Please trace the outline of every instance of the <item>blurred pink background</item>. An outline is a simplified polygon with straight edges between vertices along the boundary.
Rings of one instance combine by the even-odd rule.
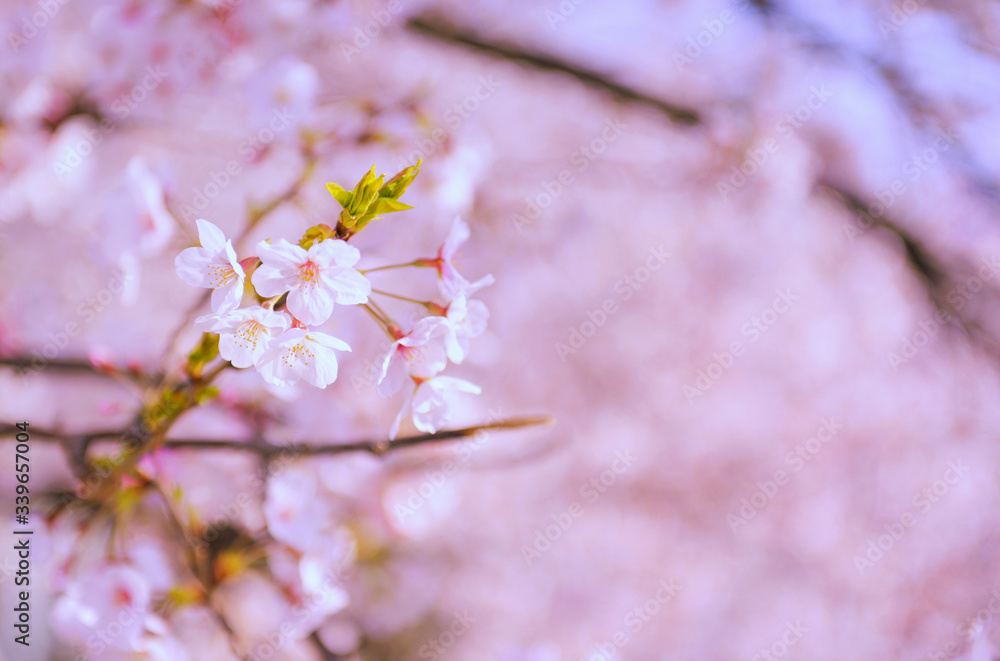
[[[97,573],[108,534],[37,516],[32,544],[32,647],[13,644],[15,537],[0,525],[0,659],[60,659],[292,659],[488,659],[514,661],[637,659],[998,659],[1000,567],[997,563],[1000,240],[1000,5],[984,2],[545,2],[117,2],[6,1],[0,11],[0,324],[2,420],[73,433],[127,426],[142,400],[136,385],[68,366],[95,357],[148,372],[175,368],[199,337],[187,322],[201,294],[176,279],[173,257],[196,242],[194,219],[206,218],[238,238],[254,208],[284,194],[316,159],[303,184],[238,243],[241,256],[265,237],[295,238],[340,212],[324,183],[351,185],[374,163],[389,175],[422,157],[422,171],[403,199],[415,209],[383,218],[356,238],[364,268],[433,254],[459,214],[473,229],[460,266],[473,277],[492,272],[498,283],[479,294],[491,310],[490,326],[455,373],[483,387],[456,416],[454,427],[525,414],[552,414],[557,424],[373,456],[361,453],[282,462],[266,477],[250,453],[176,450],[157,457],[163,488],[179,490],[184,516],[253,537],[267,532],[271,508],[290,501],[304,513],[294,533],[350,557],[333,601],[306,623],[286,612],[296,601],[281,582],[283,551],[269,550],[274,578],[251,566],[225,577],[202,603],[167,608],[164,599],[185,580],[181,546],[156,505],[141,506],[116,533],[133,578],[150,594],[143,649],[118,650],[67,634],[58,611],[112,580]],[[274,392],[253,371],[223,373],[220,399],[184,416],[170,434],[179,438],[343,443],[384,437],[401,402],[378,397],[365,374],[386,343],[361,310],[344,308],[327,327],[352,346],[334,386]],[[73,490],[75,477],[59,445],[40,439],[32,443],[32,493]],[[0,511],[13,520],[14,442],[0,442]],[[433,275],[389,272],[377,281],[391,291],[433,294]]]

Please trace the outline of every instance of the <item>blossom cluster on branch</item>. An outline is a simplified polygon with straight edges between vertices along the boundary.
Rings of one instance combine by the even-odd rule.
[[[405,169],[387,182],[376,176],[374,166],[351,191],[331,182],[327,187],[343,208],[335,227],[323,224],[310,227],[296,244],[282,238],[258,242],[255,255],[240,259],[231,242],[217,226],[204,219],[196,220],[201,247],[186,248],[174,261],[179,279],[192,286],[211,289],[212,313],[196,319],[195,327],[217,338],[217,352],[236,368],[254,367],[267,383],[288,387],[302,381],[322,389],[336,381],[338,374],[337,351],[352,351],[346,342],[316,329],[330,319],[337,305],[363,305],[381,330],[391,339],[391,347],[379,360],[378,393],[389,398],[404,388],[405,401],[391,428],[390,437],[395,438],[402,421],[409,413],[418,429],[432,434],[447,423],[454,398],[460,393],[480,393],[480,387],[462,379],[441,374],[449,362],[460,364],[469,350],[469,340],[484,333],[489,315],[486,305],[470,296],[495,281],[490,274],[470,283],[454,265],[458,249],[470,236],[469,226],[458,217],[436,256],[360,271],[355,268],[362,254],[347,241],[384,213],[409,209],[399,199],[419,171],[419,164]],[[373,288],[366,273],[397,268],[434,268],[439,276],[439,300],[421,300]],[[373,293],[423,306],[427,314],[406,331],[373,298]],[[244,298],[252,299],[252,304],[241,308]]]

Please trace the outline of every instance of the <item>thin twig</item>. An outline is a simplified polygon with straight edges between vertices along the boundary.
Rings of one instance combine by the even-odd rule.
[[[398,438],[394,440],[389,439],[362,441],[344,444],[297,443],[282,445],[269,442],[254,444],[236,441],[201,439],[169,439],[164,442],[164,447],[209,450],[229,449],[252,452],[266,456],[289,454],[305,456],[332,455],[354,452],[367,452],[377,456],[381,456],[391,451],[418,445],[467,438],[485,430],[511,430],[533,426],[550,425],[555,422],[551,416],[539,416],[537,417],[511,418],[492,423],[453,430],[442,431],[432,434],[422,434]]]

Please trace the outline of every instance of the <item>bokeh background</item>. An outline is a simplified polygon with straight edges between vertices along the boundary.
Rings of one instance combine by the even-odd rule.
[[[122,2],[5,0],[0,11],[0,412],[67,438],[33,440],[32,645],[13,644],[15,539],[4,524],[0,591],[2,659],[492,659],[504,661],[623,659],[995,659],[1000,588],[997,558],[1000,247],[1000,6],[993,2],[547,1]],[[145,376],[174,369],[199,336],[189,326],[205,302],[173,273],[174,255],[196,242],[194,219],[208,218],[238,240],[241,257],[262,237],[294,237],[339,212],[324,182],[352,185],[373,163],[390,175],[421,157],[422,172],[403,199],[416,208],[380,220],[355,239],[367,267],[433,254],[458,214],[473,227],[461,264],[470,278],[493,272],[498,283],[480,293],[491,310],[490,328],[456,373],[484,387],[457,415],[455,426],[526,414],[552,414],[555,425],[394,452],[287,459],[266,468],[248,451],[164,450],[148,468],[185,524],[212,533],[217,571],[207,593],[190,597],[183,539],[155,497],[131,506],[113,531],[79,512],[43,519],[43,495],[74,490],[81,433],[125,427],[143,400]],[[384,438],[400,402],[378,397],[367,374],[384,341],[361,310],[341,308],[327,328],[350,343],[338,382],[326,390],[269,391],[254,372],[222,374],[220,398],[184,417],[171,434],[179,438],[333,444]],[[313,540],[345,571],[320,608],[296,615],[296,549],[270,537]],[[109,621],[141,593],[141,646],[128,648]],[[14,513],[13,441],[0,442],[0,511]],[[416,296],[434,294],[433,276],[385,273],[380,285]],[[294,514],[288,529],[276,530],[282,507]],[[99,442],[87,447],[90,460],[113,449]]]

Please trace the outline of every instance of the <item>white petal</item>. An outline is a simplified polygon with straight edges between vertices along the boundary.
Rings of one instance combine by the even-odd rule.
[[[311,349],[314,355],[304,367],[303,378],[309,384],[319,388],[324,388],[336,381],[338,370],[337,358],[334,350],[320,345],[316,342],[312,342]]]
[[[218,287],[212,292],[211,303],[213,311],[223,313],[234,310],[240,306],[244,291],[244,277],[238,277],[235,281],[228,285]]]
[[[209,253],[203,248],[191,247],[182,251],[175,259],[175,266],[178,277],[188,285],[199,287],[211,287],[207,267],[211,260]]]
[[[427,382],[435,389],[442,392],[464,392],[476,394],[481,394],[481,387],[468,381],[454,377],[441,376]]]
[[[226,315],[217,313],[213,313],[196,318],[194,323],[195,329],[203,332],[218,333],[221,329],[226,327],[227,324],[224,320]]]
[[[446,300],[450,301],[468,290],[470,284],[449,262],[445,262],[441,267],[439,285],[439,289]]]
[[[238,257],[232,245],[232,241],[226,241],[224,248],[224,253],[226,258],[238,276],[244,277],[245,273],[242,267],[239,263]]]
[[[352,268],[334,267],[321,272],[322,283],[333,292],[334,299],[337,303],[347,305],[366,303],[371,292],[371,284],[365,276]]]
[[[307,325],[312,326],[320,325],[329,319],[334,309],[334,300],[330,293],[325,287],[316,285],[312,283],[304,283],[300,286],[296,286],[290,290],[287,300],[288,310],[298,319]]]
[[[432,336],[444,330],[447,325],[447,321],[444,317],[438,316],[431,316],[420,319],[417,323],[412,331],[399,340],[405,346],[418,346],[427,343]]]
[[[324,333],[309,332],[308,337],[323,346],[330,348],[348,352],[352,351],[349,345],[342,340]]]
[[[274,242],[260,241],[257,246],[257,254],[263,263],[279,269],[285,270],[289,269],[297,271],[300,266],[307,261],[307,253],[302,247],[291,243],[282,238]]]
[[[461,364],[467,354],[467,343],[463,344],[459,336],[454,327],[450,327],[444,337],[444,343],[448,359],[455,364]]]
[[[221,356],[232,363],[235,368],[247,368],[254,364],[256,358],[264,352],[267,345],[266,341],[270,336],[265,331],[249,338],[245,332],[241,334],[230,334],[220,335],[219,344],[219,351]]]
[[[495,279],[492,274],[488,274],[475,282],[470,284],[465,288],[464,293],[467,297],[471,295],[480,289],[495,284]]]
[[[196,223],[199,235],[199,241],[203,247],[213,254],[218,254],[225,251],[227,240],[222,230],[212,223],[203,219],[197,219]]]
[[[405,356],[406,367],[410,375],[420,379],[429,379],[435,376],[447,366],[446,352],[442,341],[433,341],[413,348],[409,348]]]
[[[308,259],[323,268],[327,268],[335,266],[342,267],[351,267],[360,260],[360,251],[355,247],[342,240],[336,239],[327,239],[313,245],[308,252]]]
[[[438,254],[444,259],[450,261],[457,248],[468,239],[470,235],[470,231],[469,226],[457,216],[448,235]]]
[[[413,391],[408,389],[406,398],[395,419],[391,427],[389,435],[390,440],[395,439],[398,433],[403,418],[410,412],[412,399],[413,395]]]
[[[288,291],[297,284],[297,271],[290,272],[281,270],[266,264],[261,264],[253,273],[251,277],[252,284],[259,295],[263,297],[268,298],[282,294]]]
[[[392,347],[382,360],[382,369],[380,377],[377,383],[377,390],[382,397],[388,398],[395,394],[402,387],[407,375],[405,366],[405,362],[397,349],[394,343]]]

